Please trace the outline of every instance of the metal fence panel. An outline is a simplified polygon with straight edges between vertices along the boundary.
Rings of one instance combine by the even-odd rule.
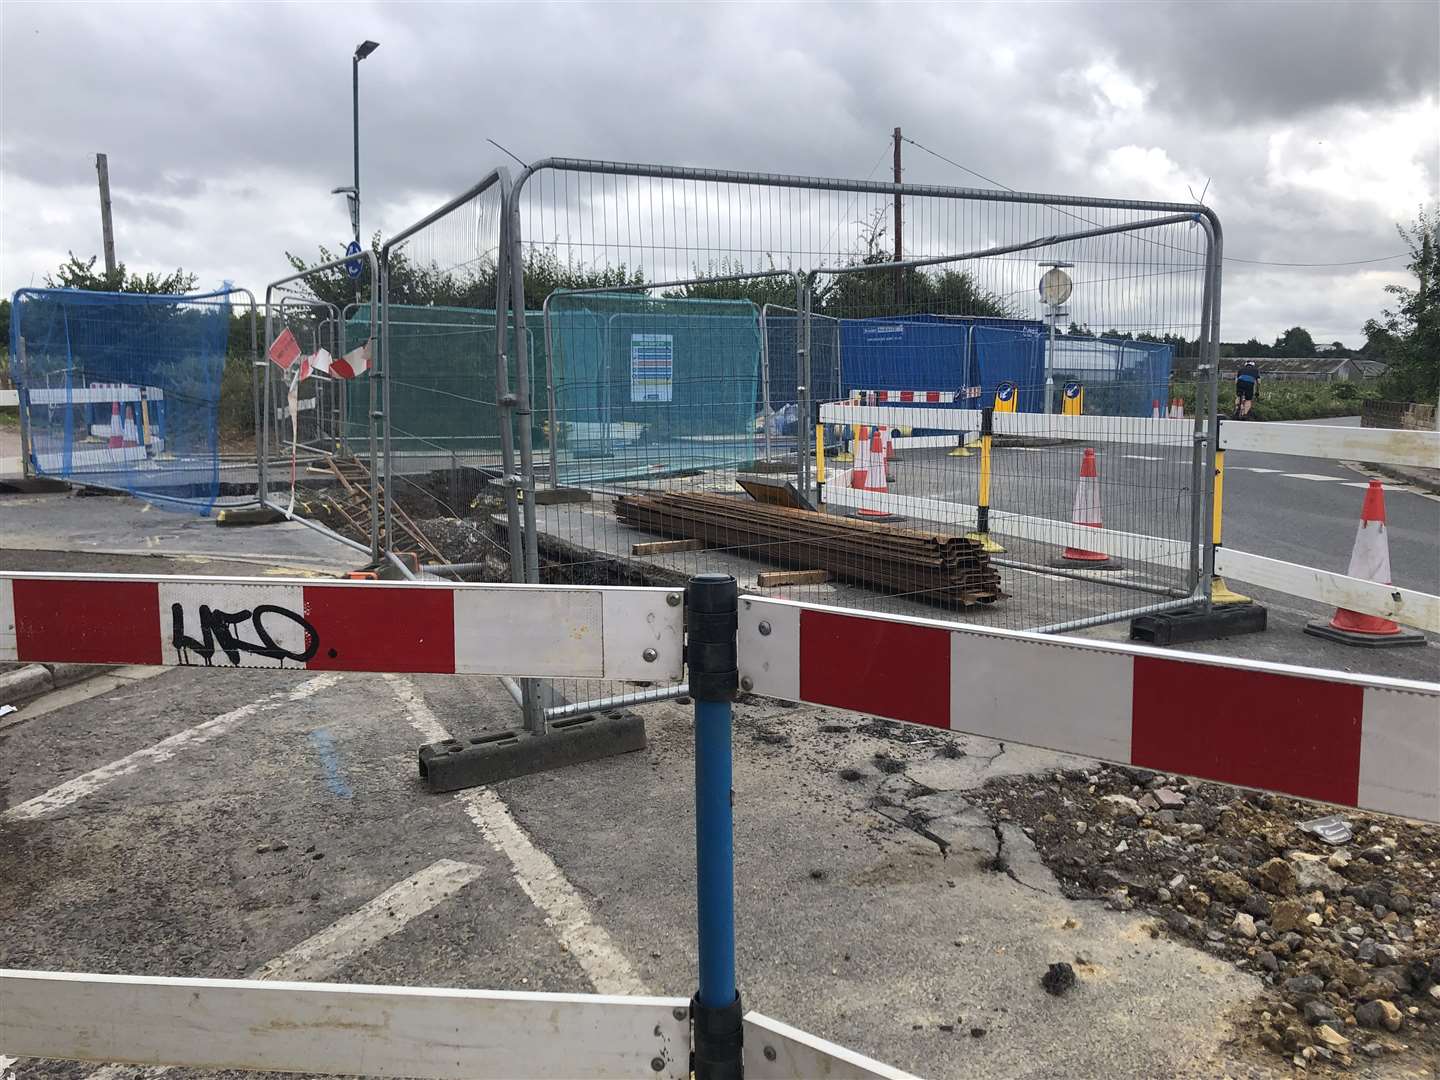
[[[1004,404],[1041,417],[1077,411],[1065,383],[1083,384],[1092,421],[1149,418],[1158,397],[1168,410],[1168,362],[1179,354],[1211,367],[1218,294],[1218,224],[1207,210],[1193,206],[554,159],[532,165],[518,179],[510,197],[516,317],[548,301],[547,437],[558,446],[544,473],[553,486],[584,488],[537,507],[535,538],[544,580],[676,581],[704,569],[733,572],[751,592],[1040,628],[1114,619],[1198,594],[1202,573],[1199,527],[1208,479],[1204,418],[1138,446],[1094,440],[1100,475],[1081,484],[1086,445],[1056,432],[991,438],[982,480],[977,435],[906,426],[885,434],[896,493],[925,500],[926,511],[892,523],[856,520],[871,494],[854,481],[871,441],[843,422],[817,428],[822,403],[849,400],[854,391],[942,392],[951,410],[993,404],[1000,382],[1011,382]],[[678,401],[644,414],[633,409],[633,342],[573,297],[603,291],[628,293],[654,313],[653,336],[667,301],[746,301],[760,311],[760,368],[746,443],[754,458],[672,439]],[[1122,572],[1086,564],[1053,567],[1090,502],[1097,493],[1108,532],[1135,537],[1137,555],[1165,554],[1159,564],[1132,557]],[[726,515],[774,513],[736,485],[748,472],[785,500],[823,500],[798,536],[795,521],[740,527]],[[998,521],[1018,528],[1015,553],[983,551],[974,526],[984,485]],[[582,710],[584,699],[654,697],[662,688],[570,684],[556,688],[557,710]],[[1043,306],[1036,294],[1041,262],[1072,263],[1073,302]],[[866,358],[863,340],[895,329],[922,341],[903,379],[883,346]],[[689,356],[673,334],[674,371],[724,352],[719,333]],[[889,263],[895,194],[905,201],[902,265]],[[580,353],[605,359],[586,368]]]

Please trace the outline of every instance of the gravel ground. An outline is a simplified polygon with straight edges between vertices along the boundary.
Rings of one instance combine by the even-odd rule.
[[[1296,826],[1325,811],[1313,804],[1108,765],[993,781],[972,797],[995,822],[1017,824],[1071,897],[1100,899],[1113,910],[1154,913],[1153,933],[1184,941],[1260,978],[1266,990],[1236,1018],[1243,1038],[1303,1068],[1357,1069],[1379,1076],[1432,1076],[1440,1056],[1440,827],[1359,813],[1345,813],[1354,838],[1334,847]]]

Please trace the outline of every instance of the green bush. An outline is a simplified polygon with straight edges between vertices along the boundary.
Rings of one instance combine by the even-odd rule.
[[[1380,397],[1378,390],[1371,385],[1348,382],[1327,383],[1323,382],[1266,380],[1262,375],[1260,390],[1250,414],[1256,421],[1282,421],[1317,419],[1358,414],[1361,401]],[[1192,382],[1174,382],[1171,388],[1171,396],[1185,398],[1187,415],[1193,415],[1196,398],[1196,385]],[[1228,380],[1220,385],[1218,402],[1222,417],[1232,415],[1234,406],[1234,384]]]
[[[228,355],[222,372],[219,408],[219,426],[222,437],[229,438],[252,436],[255,430],[254,407],[250,362],[247,356]]]

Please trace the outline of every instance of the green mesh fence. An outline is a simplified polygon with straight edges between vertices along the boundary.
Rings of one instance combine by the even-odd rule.
[[[499,455],[499,430],[496,408],[496,315],[494,310],[451,307],[391,305],[389,311],[388,358],[391,389],[390,411],[392,450],[409,456],[429,450],[477,461]],[[528,352],[537,417],[536,444],[540,445],[539,418],[544,399],[545,363],[541,314],[535,311],[527,328]],[[366,439],[369,387],[365,377],[349,382],[344,434],[354,447]],[[346,342],[351,347],[369,333],[369,306],[361,305],[346,312]],[[515,356],[513,321],[508,320],[507,356]]]
[[[737,465],[756,459],[761,341],[760,310],[750,301],[657,298],[636,294],[555,294],[548,305],[549,333],[555,368],[555,449],[560,483],[636,479]]]

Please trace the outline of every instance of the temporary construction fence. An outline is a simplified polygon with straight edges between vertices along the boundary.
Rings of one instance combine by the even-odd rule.
[[[0,572],[0,661],[202,664],[210,671],[247,667],[627,678],[650,673],[688,680],[695,703],[695,804],[698,989],[693,998],[632,998],[0,970],[0,1042],[11,1055],[91,1061],[392,1076],[471,1077],[652,1075],[717,1080],[741,1075],[901,1077],[897,1070],[744,1010],[736,970],[731,700],[741,690],[1094,757],[1103,760],[1423,820],[1440,822],[1440,685],[831,608],[739,594],[733,577],[697,575],[681,594],[669,589],[63,575]],[[1261,730],[1246,713],[1214,709],[1215,693],[1256,704],[1269,718]],[[447,739],[426,749],[458,753],[460,743]]]
[[[228,288],[210,293],[181,296],[94,292],[72,289],[21,289],[14,294],[11,328],[12,368],[20,403],[25,471],[93,486],[127,491],[170,507],[207,513],[220,495],[219,398],[235,300],[248,308],[251,355],[257,342],[255,300],[246,289]]]
[[[257,498],[260,504],[329,533],[332,537],[369,554],[374,564],[390,551],[388,519],[380,513],[380,500],[385,470],[380,402],[384,368],[375,362],[377,328],[373,320],[366,337],[346,339],[339,329],[339,311],[317,297],[315,287],[326,275],[358,263],[370,266],[369,282],[379,282],[373,253],[337,259],[293,273],[267,285],[265,296],[264,357],[255,361],[260,411],[257,427]],[[319,397],[316,391],[321,382],[363,376],[369,395],[367,437],[363,452],[367,470],[362,482],[369,490],[368,507],[369,544],[361,544],[294,512],[303,469],[320,455],[333,455],[338,446],[324,425],[338,422],[343,412],[338,404],[321,410],[316,401],[334,402],[338,395]],[[336,356],[324,345],[325,340],[344,343],[346,351]],[[272,483],[279,489],[272,498]]]

